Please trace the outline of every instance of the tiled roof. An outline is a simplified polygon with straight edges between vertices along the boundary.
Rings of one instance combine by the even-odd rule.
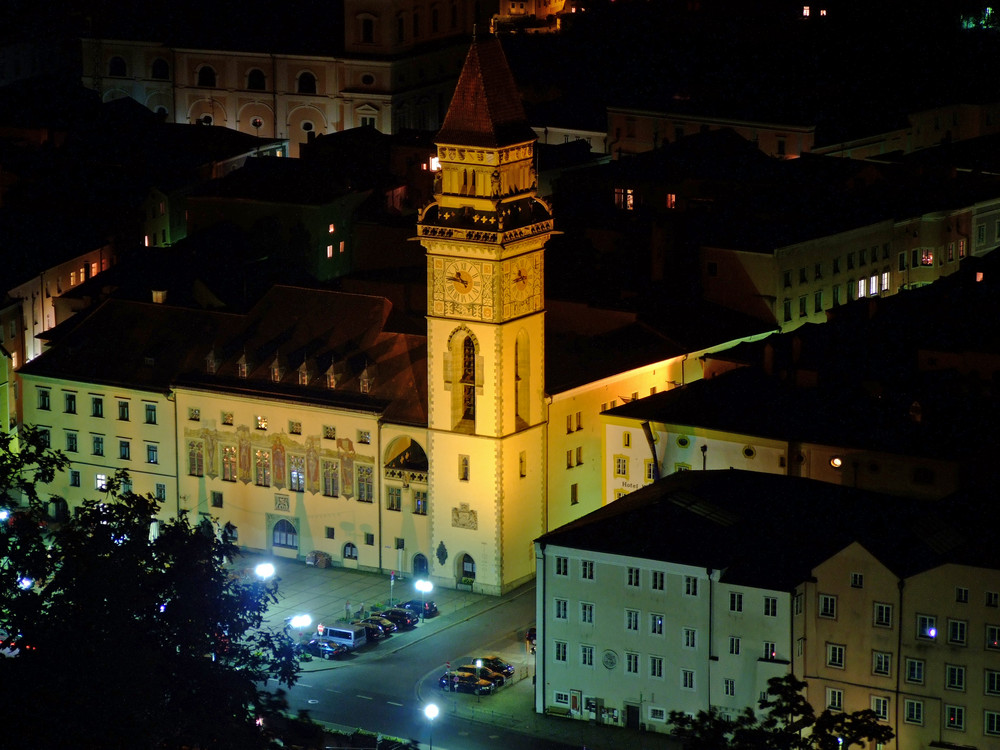
[[[463,145],[477,147],[500,147],[534,140],[535,136],[528,124],[520,96],[499,40],[495,36],[472,44],[466,59],[456,89],[442,127],[436,139],[436,143]]]
[[[396,333],[385,329],[392,304],[380,297],[276,286],[245,315],[185,309],[161,305],[110,299],[49,350],[23,367],[21,373],[166,392],[174,385],[381,413],[395,422],[426,426],[426,337]],[[336,374],[336,388],[327,387],[324,375],[328,370]],[[309,384],[299,385],[299,366],[309,374]],[[272,379],[272,364],[282,373],[277,382]],[[216,362],[215,372],[208,372],[209,356]],[[245,378],[239,375],[240,364],[246,364]],[[362,379],[371,379],[367,389],[362,389]]]
[[[1000,568],[993,531],[980,532],[975,521],[983,508],[973,498],[963,498],[960,513],[947,503],[893,497],[807,479],[729,469],[722,471],[692,471],[676,473],[634,492],[541,537],[539,542],[580,550],[697,566],[722,572],[720,581],[787,591],[811,575],[812,568],[853,543],[860,543],[899,576],[910,576],[948,562]]]

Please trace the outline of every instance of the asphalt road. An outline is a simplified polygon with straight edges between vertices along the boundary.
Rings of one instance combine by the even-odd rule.
[[[496,607],[424,638],[420,638],[419,624],[414,632],[397,634],[376,645],[370,645],[346,659],[330,662],[312,661],[297,685],[287,693],[292,711],[306,710],[313,719],[345,727],[358,728],[414,740],[422,747],[432,746],[440,750],[495,750],[502,747],[535,749],[569,747],[544,738],[536,738],[505,728],[502,713],[494,716],[496,723],[469,720],[455,714],[460,702],[479,702],[477,708],[488,712],[491,698],[442,692],[437,682],[449,661],[454,665],[474,654],[522,652],[524,627],[534,622],[534,590],[528,587],[521,595],[500,601]],[[431,727],[423,712],[424,704],[432,701],[440,707],[440,714]]]

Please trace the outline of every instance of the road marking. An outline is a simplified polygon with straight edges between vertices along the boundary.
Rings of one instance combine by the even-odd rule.
[[[391,701],[387,701],[388,705],[393,705],[399,707],[403,707],[404,704],[396,702]]]
[[[372,697],[358,694],[355,697],[362,699],[369,700],[373,700],[373,698]]]

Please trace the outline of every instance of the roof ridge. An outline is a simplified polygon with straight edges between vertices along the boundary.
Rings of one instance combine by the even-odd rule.
[[[435,142],[459,145],[498,147],[534,140],[535,136],[528,123],[521,97],[498,37],[491,36],[483,40],[473,42],[463,65],[457,86]]]

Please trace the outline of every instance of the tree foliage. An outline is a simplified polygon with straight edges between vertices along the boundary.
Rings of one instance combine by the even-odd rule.
[[[791,675],[769,679],[767,697],[760,702],[761,715],[749,706],[735,718],[728,718],[713,707],[694,716],[678,711],[670,712],[671,733],[680,740],[686,750],[848,750],[853,745],[864,746],[870,742],[887,743],[895,736],[890,727],[880,722],[872,710],[847,713],[825,710],[817,715],[802,693],[807,684]]]
[[[0,658],[0,703],[19,719],[4,724],[4,746],[43,748],[261,748],[269,745],[254,719],[282,707],[283,701],[264,690],[269,678],[291,687],[297,677],[298,664],[287,634],[263,626],[268,604],[276,595],[277,583],[234,577],[225,562],[239,554],[236,547],[185,516],[160,523],[156,535],[150,530],[160,508],[153,498],[120,491],[123,475],[115,478],[102,498],[84,502],[68,523],[50,524],[44,502],[34,488],[66,465],[65,457],[47,450],[36,432],[24,429],[19,451],[13,451],[10,436],[0,434],[0,494],[22,502],[0,527],[0,626],[20,649],[15,658]]]

